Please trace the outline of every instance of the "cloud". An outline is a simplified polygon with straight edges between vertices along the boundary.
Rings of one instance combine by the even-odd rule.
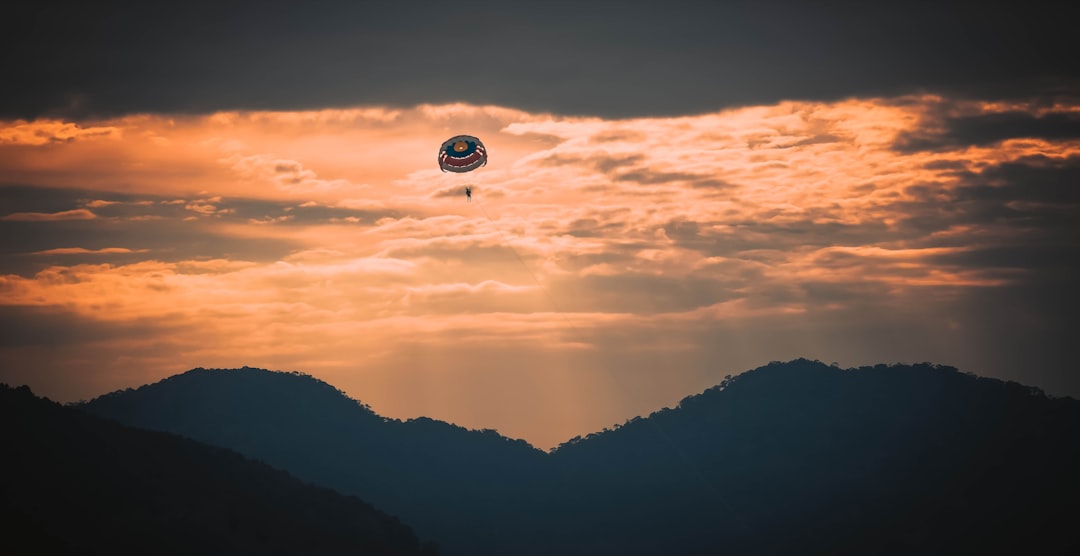
[[[1025,202],[1062,207],[1069,207],[1080,204],[1080,190],[1074,185],[1080,182],[1080,156],[1072,156],[1065,158],[1054,158],[1038,155],[987,167],[977,174],[965,174],[961,177],[963,186],[958,195],[962,200],[1011,202],[1015,207],[1017,202]]]
[[[119,201],[94,200],[93,200],[85,204],[88,208],[97,208],[109,206],[119,204]]]
[[[316,173],[294,160],[278,158],[270,155],[257,155],[245,156],[233,155],[222,160],[244,179],[269,181],[283,190],[299,192],[314,193],[321,190],[348,189],[353,185],[346,180],[325,180],[319,179]]]
[[[89,220],[97,218],[97,215],[86,209],[74,209],[53,213],[29,212],[21,212],[13,213],[0,217],[0,220],[19,222],[43,222],[73,220]]]
[[[475,5],[470,10],[448,12],[440,2],[419,2],[409,6],[330,3],[296,12],[283,6],[263,6],[259,25],[250,25],[247,7],[191,3],[179,9],[108,3],[101,10],[69,2],[61,11],[31,3],[12,8],[11,19],[27,23],[6,33],[0,42],[7,82],[22,84],[2,91],[0,117],[31,119],[51,114],[75,117],[146,113],[203,113],[239,109],[296,110],[364,105],[406,107],[418,104],[496,104],[530,111],[618,118],[699,114],[732,107],[792,100],[833,101],[849,97],[894,96],[921,92],[1000,99],[1038,96],[1044,99],[1077,98],[1078,76],[1071,58],[1071,20],[1057,3],[1037,1],[1006,13],[974,12],[964,5],[896,4],[849,5],[833,10],[800,2],[715,4],[686,2],[675,9],[643,1],[620,2],[617,9],[577,10],[569,23],[563,4]],[[484,46],[464,69],[445,62],[438,54],[464,37]],[[215,27],[202,26],[208,9],[215,9]],[[50,29],[50,42],[38,41],[41,28]],[[356,56],[379,49],[381,56]],[[75,48],[84,54],[76,59],[69,55]],[[87,27],[100,31],[88,37]]]
[[[248,112],[221,112],[203,116],[129,116],[104,122],[113,127],[125,129],[125,134],[109,141],[83,141],[33,149],[0,144],[0,175],[4,175],[6,184],[61,189],[79,187],[87,192],[86,208],[112,208],[104,202],[138,201],[123,195],[150,195],[188,200],[194,197],[253,198],[295,201],[296,206],[308,202],[331,206],[363,200],[370,209],[384,207],[388,192],[398,199],[398,204],[412,209],[430,205],[428,194],[462,176],[439,175],[431,147],[445,140],[443,126],[466,125],[497,149],[497,161],[484,170],[510,169],[516,160],[551,142],[549,138],[537,143],[534,135],[500,135],[505,125],[544,117],[503,108],[423,105],[406,110],[368,109],[310,111],[297,113]],[[414,176],[426,183],[403,188]],[[0,132],[20,124],[0,121]]]
[[[149,251],[146,249],[135,250],[124,248],[112,248],[88,249],[77,247],[71,248],[57,248],[34,252],[34,254],[41,255],[59,255],[82,254],[121,254],[144,253]]]
[[[39,120],[30,122],[17,121],[0,129],[0,145],[42,146],[46,145],[98,138],[108,138],[117,139],[121,137],[121,128],[111,126],[83,127],[75,123],[56,120]]]
[[[154,337],[170,329],[164,322],[123,322],[110,324],[57,308],[28,305],[14,305],[2,304],[0,308],[0,347],[66,347],[110,340],[114,341],[140,338],[145,339]]]
[[[998,112],[965,116],[947,117],[926,129],[902,134],[898,137],[896,148],[902,152],[933,151],[953,150],[970,146],[982,147],[1002,141],[1014,139],[1059,140],[1080,140],[1080,112],[1065,111],[1036,114],[1026,111],[1014,110],[1005,112]]]

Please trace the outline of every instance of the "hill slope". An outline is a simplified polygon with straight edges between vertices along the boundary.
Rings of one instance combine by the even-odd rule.
[[[6,554],[358,554],[407,555],[434,554],[433,549],[422,550],[410,528],[359,500],[303,483],[287,474],[229,451],[164,433],[134,429],[35,397],[26,387],[15,389],[0,384],[0,428],[4,441],[4,457],[0,459],[0,522]]]

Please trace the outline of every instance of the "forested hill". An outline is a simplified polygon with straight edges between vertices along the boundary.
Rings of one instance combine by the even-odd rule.
[[[604,542],[613,553],[662,554],[670,546],[690,553],[779,554],[837,554],[1076,553],[1080,540],[1072,524],[1080,517],[1080,403],[1070,398],[1052,399],[1037,389],[960,372],[953,368],[924,364],[841,369],[813,361],[801,360],[769,365],[737,376],[672,408],[560,446],[552,453],[567,483],[576,486],[570,498],[584,515],[621,516],[618,522],[602,520],[597,528],[567,533]]]
[[[228,555],[313,554],[434,555],[434,547],[422,547],[409,527],[360,500],[304,483],[284,472],[227,450],[165,433],[140,430],[109,421],[34,396],[28,388],[0,385],[0,422],[5,454],[0,460],[0,524],[5,554],[85,554]]]
[[[359,497],[409,523],[423,539],[435,539],[446,552],[480,556],[497,539],[514,535],[510,522],[530,519],[519,513],[521,499],[543,480],[546,454],[523,441],[505,438],[492,430],[477,431],[426,418],[402,421],[381,417],[327,383],[306,375],[245,367],[231,370],[198,368],[137,389],[110,393],[81,406],[85,411],[135,426],[171,432],[239,451],[309,481]],[[473,530],[481,523],[499,523],[478,537]]]
[[[107,395],[84,406],[87,411],[144,427],[172,431],[241,451],[309,480],[360,497],[404,519],[451,556],[520,555],[833,554],[1080,553],[1080,537],[1073,533],[1080,493],[1080,401],[1050,398],[1036,389],[927,364],[840,369],[814,361],[798,360],[750,370],[666,410],[566,443],[548,454],[490,431],[472,431],[426,418],[402,422],[383,418],[328,385],[307,376],[258,370],[195,370],[143,388]]]

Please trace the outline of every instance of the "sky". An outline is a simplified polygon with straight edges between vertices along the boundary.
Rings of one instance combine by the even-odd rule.
[[[984,5],[829,3],[665,2],[554,2],[522,4],[271,2],[210,4],[15,2],[3,9],[16,26],[0,43],[0,294],[0,379],[65,403],[151,382],[192,369],[248,366],[309,373],[392,418],[433,417],[471,428],[491,428],[544,449],[671,405],[747,368],[802,357],[850,366],[927,361],[1041,388],[1051,395],[1080,397],[1075,344],[1080,257],[1080,73],[1067,14],[1035,2],[1007,12]],[[462,132],[481,137],[490,155],[488,166],[467,174],[440,173],[435,156],[442,141]]]

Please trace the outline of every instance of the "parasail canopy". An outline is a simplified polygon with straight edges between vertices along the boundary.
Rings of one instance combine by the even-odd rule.
[[[442,144],[438,156],[440,168],[443,172],[449,171],[459,173],[468,172],[485,165],[487,161],[487,152],[483,144],[478,138],[468,135],[459,135],[449,139]]]

